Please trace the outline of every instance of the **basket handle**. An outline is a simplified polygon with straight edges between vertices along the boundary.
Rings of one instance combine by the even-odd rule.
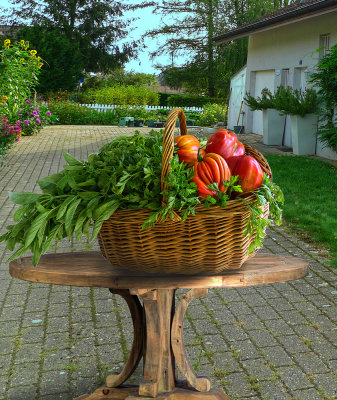
[[[167,176],[170,169],[170,161],[173,155],[174,147],[174,135],[177,116],[179,119],[180,131],[181,135],[187,135],[187,128],[185,114],[181,108],[174,108],[169,114],[167,119],[163,136],[162,162],[161,177],[161,192],[168,188],[165,183],[165,179]],[[173,218],[170,220],[173,222],[177,222],[181,221],[181,217],[173,210]],[[166,204],[166,199],[163,195],[162,204]]]
[[[187,128],[185,114],[181,108],[174,108],[169,114],[167,119],[163,136],[162,164],[161,177],[161,191],[168,189],[165,183],[165,179],[168,174],[170,167],[170,161],[173,155],[174,145],[174,135],[177,116],[179,118],[180,130],[181,135],[187,135]],[[162,200],[165,201],[165,199]]]

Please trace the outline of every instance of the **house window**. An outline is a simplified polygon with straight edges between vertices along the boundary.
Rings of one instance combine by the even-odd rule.
[[[330,34],[322,34],[324,35],[320,35],[320,41],[319,45],[320,49],[319,55],[319,59],[322,59],[330,50]]]
[[[284,87],[288,87],[289,85],[289,70],[288,68],[286,69],[282,69],[281,74],[281,85]]]

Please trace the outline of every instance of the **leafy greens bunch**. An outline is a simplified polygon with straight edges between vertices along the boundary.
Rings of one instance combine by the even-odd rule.
[[[182,221],[195,212],[195,206],[202,204],[207,207],[213,204],[225,207],[232,191],[240,192],[241,188],[238,184],[236,176],[226,183],[227,193],[221,193],[214,199],[209,196],[203,203],[198,196],[196,184],[190,180],[195,172],[180,161],[176,153],[171,160],[169,172],[166,181],[167,189],[161,192],[162,133],[152,131],[148,137],[136,132],[134,136],[121,136],[103,146],[97,154],[91,154],[86,161],[79,161],[67,154],[63,154],[67,163],[61,172],[37,181],[43,193],[39,194],[26,192],[10,193],[11,200],[19,206],[14,215],[15,224],[7,227],[8,231],[0,237],[0,241],[7,241],[7,248],[12,251],[19,245],[9,261],[21,256],[29,250],[33,252],[33,264],[37,265],[40,256],[50,248],[54,241],[59,241],[66,237],[70,239],[74,234],[80,243],[83,235],[90,241],[95,239],[103,223],[118,209],[151,209],[148,219],[144,221],[142,228],[146,229],[152,226],[158,221],[173,217],[175,211],[181,211]],[[265,185],[261,189],[265,191],[257,193],[257,201],[251,206],[252,218],[247,227],[247,233],[251,235],[257,230],[258,243],[262,241],[263,227],[268,223],[262,218],[259,206],[267,201],[277,206],[274,219],[280,219],[281,210],[278,205],[279,198],[275,197],[271,189],[271,182],[264,181]],[[162,202],[164,194],[165,202]]]
[[[41,254],[51,246],[54,240],[61,240],[66,237],[71,238],[74,233],[80,243],[82,234],[91,241],[96,237],[103,223],[118,209],[137,209],[146,208],[156,211],[144,224],[144,228],[153,225],[159,215],[168,216],[173,209],[190,208],[200,203],[195,184],[190,182],[192,172],[179,164],[177,156],[173,158],[168,179],[170,187],[167,191],[167,204],[162,207],[161,183],[162,135],[154,131],[149,138],[137,132],[133,137],[119,137],[102,147],[98,154],[89,155],[87,163],[79,161],[67,154],[63,154],[67,164],[62,171],[37,181],[43,194],[22,192],[18,193],[10,193],[11,200],[20,206],[14,214],[15,225],[7,226],[8,232],[0,237],[0,241],[7,240],[7,249],[14,250],[16,243],[20,246],[8,260],[13,260],[30,250],[34,253],[33,264],[37,264]]]

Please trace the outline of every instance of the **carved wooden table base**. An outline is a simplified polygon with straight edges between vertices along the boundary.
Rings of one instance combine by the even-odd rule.
[[[204,296],[208,293],[208,289],[194,288],[184,295],[175,311],[175,289],[109,289],[113,293],[121,295],[126,301],[129,307],[133,322],[134,332],[134,339],[127,362],[119,374],[109,375],[106,379],[106,384],[89,395],[83,395],[75,400],[85,400],[112,399],[116,400],[153,399],[182,400],[186,399],[195,400],[232,400],[221,391],[211,391],[211,383],[209,377],[197,376],[193,370],[186,353],[183,340],[183,323],[188,305],[193,299]],[[133,373],[143,356],[143,380],[137,387],[121,386]],[[175,363],[187,381],[180,382],[176,381],[176,370]],[[143,307],[138,299],[142,299]]]
[[[106,380],[106,385],[98,389],[94,393],[78,397],[77,400],[97,400],[106,399],[123,400],[146,399],[189,400],[232,400],[221,391],[211,391],[210,378],[197,376],[188,361],[183,342],[183,323],[188,305],[193,299],[207,295],[208,288],[223,287],[242,287],[288,281],[304,277],[308,272],[308,262],[297,258],[274,255],[259,254],[244,263],[240,269],[224,271],[216,275],[207,275],[203,274],[187,275],[152,274],[140,271],[136,272],[114,268],[99,252],[82,252],[78,253],[48,254],[42,256],[37,267],[32,267],[32,257],[24,257],[10,262],[10,272],[13,277],[34,282],[77,286],[110,288],[111,292],[122,296],[128,304],[133,321],[134,339],[127,362],[119,374],[109,375]],[[134,371],[143,356],[143,378],[139,386],[122,386]],[[175,290],[180,288],[191,289],[182,299],[175,310]],[[178,382],[176,378],[176,365],[185,377],[187,382]]]

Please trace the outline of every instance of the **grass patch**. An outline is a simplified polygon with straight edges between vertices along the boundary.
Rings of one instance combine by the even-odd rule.
[[[76,361],[72,362],[70,362],[70,363],[63,366],[62,369],[63,370],[70,372],[75,372],[80,370],[80,366],[78,365]]]
[[[337,268],[337,209],[336,205],[337,193],[337,168],[331,164],[311,157],[299,156],[267,155],[266,157],[273,173],[273,181],[280,186],[284,194],[285,198],[284,212],[283,216],[286,223],[296,235],[297,233],[306,240],[310,240],[324,247],[330,251],[332,265]]]

